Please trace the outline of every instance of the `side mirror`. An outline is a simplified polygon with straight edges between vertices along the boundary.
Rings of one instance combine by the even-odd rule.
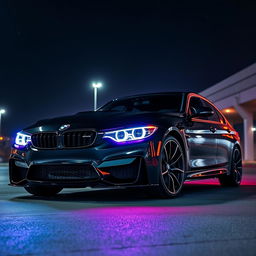
[[[190,118],[201,117],[208,117],[213,115],[214,113],[214,112],[211,108],[207,107],[202,107],[197,109],[193,108],[192,107],[192,112],[190,116]]]

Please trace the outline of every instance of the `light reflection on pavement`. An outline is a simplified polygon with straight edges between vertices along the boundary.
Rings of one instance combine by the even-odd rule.
[[[173,200],[161,200],[148,197],[146,192],[141,190],[123,190],[119,189],[103,190],[80,189],[72,190],[66,190],[58,196],[47,199],[29,196],[22,188],[13,188],[5,185],[8,179],[6,167],[0,167],[0,205],[0,255],[143,255],[217,255],[256,255],[256,224],[255,220],[256,212],[256,175],[251,168],[247,170],[241,188],[221,188],[216,180],[206,180],[190,182],[185,185],[183,195]]]

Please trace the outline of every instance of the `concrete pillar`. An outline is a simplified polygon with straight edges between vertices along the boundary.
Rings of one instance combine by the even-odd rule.
[[[253,127],[253,112],[248,111],[246,108],[238,104],[237,103],[234,107],[238,112],[240,116],[241,116],[243,120],[244,136],[244,160],[251,161],[255,160],[254,159],[254,134],[252,129]]]

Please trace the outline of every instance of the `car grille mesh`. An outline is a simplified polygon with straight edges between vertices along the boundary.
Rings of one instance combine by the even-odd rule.
[[[72,164],[68,164],[66,165],[35,165],[30,167],[32,168],[29,169],[27,178],[30,180],[37,181],[71,181],[79,181],[86,180],[97,179],[99,176],[92,165],[91,164],[75,165],[77,164],[70,165]]]
[[[68,132],[65,132],[63,135],[63,146],[66,147],[82,147],[91,145],[95,139],[96,133],[92,131],[72,131]]]
[[[72,148],[87,147],[92,145],[94,141],[96,136],[96,132],[94,131],[69,131],[59,135],[56,133],[49,133],[45,132],[33,134],[31,138],[32,143],[34,147],[39,148],[45,149],[58,148]]]
[[[57,146],[57,134],[55,133],[37,133],[32,135],[31,139],[33,146],[37,147],[38,148],[56,148]]]

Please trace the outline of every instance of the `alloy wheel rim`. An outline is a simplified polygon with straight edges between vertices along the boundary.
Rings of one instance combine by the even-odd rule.
[[[168,191],[170,193],[174,195],[178,193],[181,189],[183,184],[185,172],[184,169],[185,166],[184,157],[182,150],[179,144],[174,140],[168,140],[163,146],[161,161],[161,174],[165,187]]]
[[[242,176],[242,162],[241,155],[240,151],[236,148],[234,151],[233,156],[233,173],[236,183],[240,184]]]

